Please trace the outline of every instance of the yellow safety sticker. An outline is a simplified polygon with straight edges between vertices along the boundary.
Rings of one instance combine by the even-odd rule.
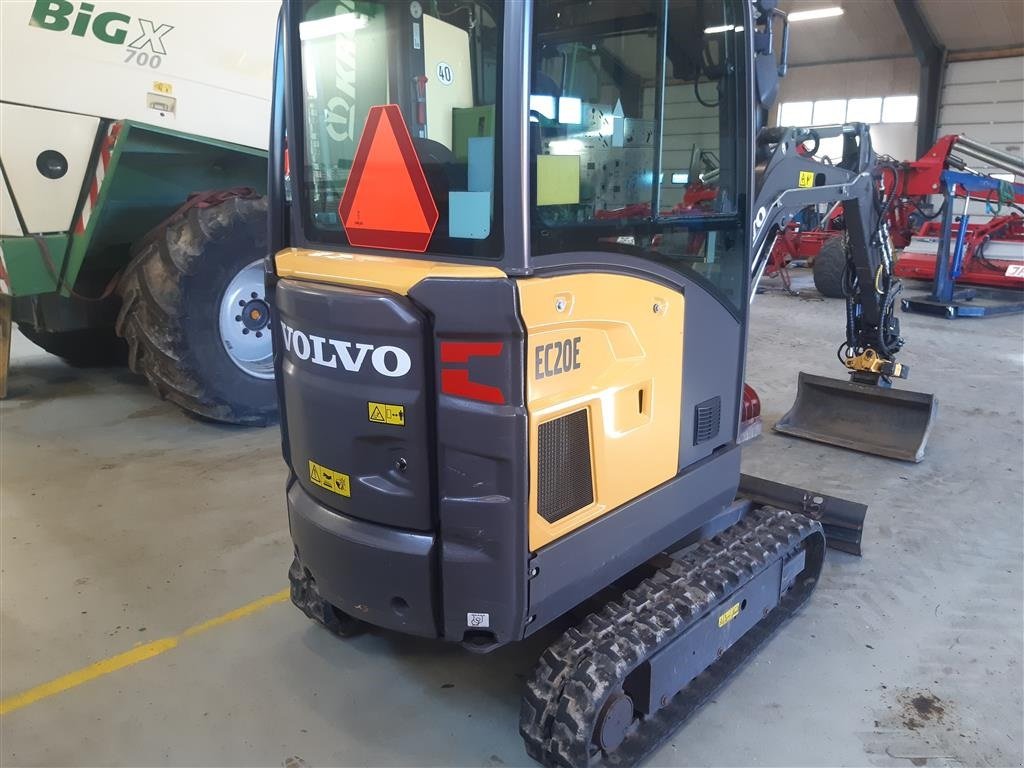
[[[736,604],[732,605],[729,609],[719,616],[718,621],[718,627],[721,628],[723,627],[738,615],[741,609],[741,605],[738,601]]]
[[[390,404],[378,402],[368,402],[368,415],[369,421],[384,424],[399,426],[405,426],[405,422],[404,405]]]
[[[815,174],[811,171],[799,171],[798,186],[800,188],[809,188],[814,186]]]
[[[173,91],[173,87],[170,83],[158,81],[153,82],[153,91],[163,94],[167,95],[171,95]]]
[[[350,479],[349,475],[327,468],[309,459],[309,478],[312,483],[324,489],[345,497],[350,497]]]

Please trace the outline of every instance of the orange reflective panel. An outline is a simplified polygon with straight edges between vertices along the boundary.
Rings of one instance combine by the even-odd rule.
[[[397,105],[371,106],[353,161],[352,169],[339,204],[339,215],[349,241],[353,246],[420,252],[425,251],[438,220],[438,212],[405,122]]]

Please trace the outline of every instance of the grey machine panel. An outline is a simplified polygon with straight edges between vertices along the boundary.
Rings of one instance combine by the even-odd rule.
[[[502,279],[428,279],[415,286],[409,294],[430,320],[436,370],[436,420],[437,508],[443,614],[442,635],[449,640],[472,639],[483,650],[521,637],[526,615],[526,513],[528,498],[527,414],[524,399],[524,331],[520,321],[514,282]],[[451,369],[465,369],[473,382],[502,390],[504,403],[487,403],[443,393],[442,374]],[[448,342],[502,344],[499,355],[472,356],[467,362],[444,362],[442,347]],[[487,628],[470,624],[469,614],[487,614]]]
[[[337,513],[317,501],[297,482],[292,481],[287,494],[290,532],[300,561],[313,577],[322,597],[340,610],[374,625],[417,635],[436,637],[436,596],[433,588],[435,539],[432,534],[417,533],[365,522]]]
[[[407,298],[395,294],[312,284],[286,279],[277,283],[275,298],[281,358],[281,385],[292,468],[304,490],[320,503],[347,515],[378,524],[423,531],[432,530],[430,428],[428,412],[426,334],[424,317]],[[314,482],[310,461],[350,478],[349,495],[333,492]],[[372,402],[400,408],[403,424],[374,422]]]
[[[717,300],[699,285],[693,283],[684,290],[685,301],[682,422],[680,436],[679,466],[683,469],[713,453],[716,449],[735,441],[741,394],[740,381],[742,342],[742,328],[740,322]],[[697,441],[698,406],[721,397],[718,431],[710,438]]]

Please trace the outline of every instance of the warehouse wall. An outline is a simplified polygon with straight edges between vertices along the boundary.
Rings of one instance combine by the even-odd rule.
[[[1024,56],[980,61],[951,62],[946,69],[940,108],[938,132],[940,136],[952,133],[964,134],[975,140],[1011,154],[1021,156],[1024,143]]]
[[[671,182],[673,174],[690,170],[694,147],[718,156],[720,141],[719,116],[717,108],[709,108],[699,103],[692,84],[671,83],[666,86],[662,161],[663,171],[662,200],[667,207],[682,201],[685,185]],[[643,114],[653,117],[655,96],[653,88],[647,87],[644,91]],[[716,98],[713,88],[704,85],[704,99]]]
[[[911,57],[858,62],[791,67],[786,77],[780,81],[780,101],[803,100],[825,98],[851,98],[900,94],[916,94],[918,89],[919,67],[915,59]]]
[[[998,59],[949,63],[946,69],[941,98],[937,134],[941,136],[953,133],[965,135],[979,142],[1019,157],[1024,153],[1024,56]],[[988,221],[992,208],[973,200],[967,210],[974,221]],[[1005,172],[980,161],[971,160],[969,166],[983,172],[1003,175]],[[1021,183],[1024,179],[1017,177],[1015,181]]]
[[[912,56],[859,62],[791,67],[786,77],[781,81],[778,104],[788,101],[812,101],[831,98],[854,98],[918,94],[919,65]],[[872,127],[873,144],[879,153],[906,160],[916,159],[916,123],[900,124],[880,124]],[[770,116],[771,123],[776,124],[778,109],[777,105]]]

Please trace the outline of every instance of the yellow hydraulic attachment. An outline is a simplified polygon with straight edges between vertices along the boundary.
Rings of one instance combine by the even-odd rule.
[[[906,378],[909,370],[907,366],[881,357],[872,349],[867,349],[863,353],[845,359],[844,363],[848,369],[856,372],[877,374],[887,377]]]

